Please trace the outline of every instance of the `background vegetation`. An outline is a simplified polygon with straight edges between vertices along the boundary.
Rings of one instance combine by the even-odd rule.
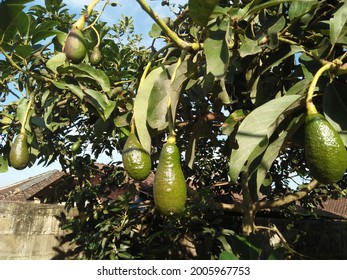
[[[174,258],[216,259],[221,258],[314,258],[318,255],[304,255],[297,251],[296,245],[304,246],[299,236],[288,243],[276,226],[270,223],[260,225],[255,223],[255,216],[267,216],[270,211],[288,219],[288,227],[282,230],[290,232],[295,221],[314,216],[313,209],[329,198],[346,196],[346,178],[333,185],[323,185],[312,179],[305,161],[303,146],[303,127],[306,94],[314,75],[322,65],[335,62],[337,66],[319,79],[314,100],[315,104],[340,134],[346,146],[346,95],[345,59],[347,4],[343,1],[326,0],[320,1],[205,1],[217,5],[212,11],[195,1],[187,1],[187,5],[178,6],[170,19],[160,19],[144,0],[136,1],[154,21],[150,34],[154,44],[149,48],[142,47],[141,36],[135,33],[132,18],[123,15],[113,27],[98,18],[104,9],[117,9],[117,5],[101,0],[99,12],[93,8],[100,1],[93,1],[81,11],[88,19],[83,31],[87,44],[88,54],[99,43],[103,58],[99,64],[91,66],[88,55],[81,64],[69,64],[62,49],[69,30],[78,18],[62,0],[46,0],[44,6],[32,5],[29,0],[15,1],[2,1],[0,5],[0,69],[1,73],[0,150],[0,170],[5,173],[8,168],[8,155],[14,138],[23,127],[27,131],[31,166],[35,163],[46,166],[58,160],[63,170],[74,178],[73,188],[60,190],[68,208],[77,207],[80,215],[70,220],[63,220],[63,227],[72,231],[65,241],[73,241],[75,257],[91,259]],[[180,217],[163,217],[154,207],[150,191],[145,194],[139,192],[139,183],[128,179],[119,162],[112,162],[101,170],[95,166],[95,159],[102,153],[109,155],[121,151],[130,129],[131,118],[135,120],[137,134],[144,148],[150,152],[155,172],[160,150],[168,134],[168,111],[167,100],[170,95],[172,113],[175,118],[175,130],[182,157],[182,167],[189,186],[186,210]],[[111,190],[126,191],[114,201],[107,198]],[[162,5],[172,7],[175,1],[162,1]],[[275,245],[269,241],[274,235],[280,238]],[[79,148],[70,150],[77,140],[81,143]],[[298,204],[306,210],[299,213]],[[23,12],[26,4],[29,12]]]

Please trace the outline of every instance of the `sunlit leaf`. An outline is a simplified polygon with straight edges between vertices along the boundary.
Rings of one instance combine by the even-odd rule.
[[[253,110],[242,122],[236,134],[236,140],[238,144],[238,149],[232,150],[230,160],[230,166],[229,174],[232,181],[237,181],[240,173],[243,169],[245,164],[250,157],[255,158],[265,150],[267,145],[268,140],[271,135],[288,113],[290,113],[293,107],[297,107],[297,105],[303,97],[299,95],[289,95],[274,99]]]
[[[157,77],[164,69],[160,67],[151,71],[145,79],[140,85],[134,103],[134,115],[137,133],[140,141],[145,150],[150,153],[151,149],[151,138],[147,126],[147,113],[149,102],[149,98],[154,85],[155,81]]]

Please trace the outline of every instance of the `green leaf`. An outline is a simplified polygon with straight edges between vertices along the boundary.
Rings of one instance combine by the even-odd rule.
[[[101,92],[99,91],[88,89],[84,89],[85,94],[86,94],[85,98],[87,102],[91,103],[98,112],[101,117],[102,117],[104,121],[108,119],[113,111],[116,105],[116,103],[117,102],[108,100],[107,96]]]
[[[278,126],[285,117],[285,116],[289,114],[293,108],[297,107],[298,102],[303,98],[299,95],[290,95],[274,99],[253,110],[242,122],[236,134],[236,140],[238,144],[238,149],[232,149],[229,166],[229,174],[232,181],[237,181],[240,173],[244,168],[245,163],[251,158],[255,158],[265,150],[268,140]]]
[[[166,69],[157,76],[150,94],[147,112],[147,120],[149,125],[154,129],[162,130],[166,128],[167,124],[167,118],[166,118],[168,106],[168,99],[170,92],[170,75],[168,69]]]
[[[177,64],[173,64],[161,72],[158,76],[155,81],[150,95],[148,107],[147,112],[147,120],[149,125],[154,129],[162,130],[167,127],[167,121],[168,99],[170,94],[172,116],[175,117],[176,109],[181,91],[184,83],[187,79],[188,67],[188,59],[185,59],[177,68]],[[175,80],[171,83],[171,78],[176,70]]]
[[[194,23],[195,23],[201,26],[206,26],[213,11],[218,4],[220,0],[189,0],[188,3],[189,12],[190,16]]]
[[[3,157],[5,156],[0,156],[0,173],[4,173],[8,171],[8,162],[7,158]]]
[[[347,19],[347,3],[345,2],[336,12],[332,18],[331,17],[329,21],[330,29],[330,36],[331,44],[333,45],[337,43],[342,37],[346,35],[347,31],[346,25]]]
[[[243,120],[248,113],[246,110],[242,109],[237,109],[239,110],[235,110],[225,121],[222,127],[222,133],[226,135],[230,135],[235,129],[239,123]]]
[[[28,105],[29,101],[25,98],[23,98],[19,101],[17,109],[17,114],[19,121],[23,127],[23,125],[29,131],[31,131],[30,123],[29,121],[31,116],[33,112],[33,109],[31,108],[29,109],[28,114],[27,120],[25,124],[23,123],[24,117],[28,109]]]
[[[158,67],[150,72],[148,75],[140,85],[134,102],[134,116],[136,127],[137,132],[139,140],[146,151],[150,153],[151,149],[151,138],[147,128],[147,111],[149,103],[149,98],[155,82],[158,75],[163,71],[163,67]]]
[[[152,26],[152,27],[148,34],[151,38],[159,38],[161,36],[162,30],[158,24],[154,23]]]
[[[66,67],[62,67],[58,68],[58,72],[61,73],[68,73],[72,74],[77,78],[89,78],[97,82],[102,88],[103,92],[108,92],[110,89],[110,82],[108,77],[102,70],[96,69],[92,66],[87,64],[81,63],[77,65],[70,65]]]
[[[66,54],[64,53],[58,53],[50,58],[46,63],[47,68],[51,70],[52,71],[57,74],[57,68],[63,65],[66,61]]]
[[[253,55],[261,52],[262,51],[262,47],[257,43],[257,41],[244,37],[245,38],[241,38],[241,45],[239,49],[240,58],[241,57],[245,57],[249,55]]]
[[[290,19],[290,20],[294,20],[300,18],[305,14],[309,12],[313,7],[317,5],[317,1],[313,0],[304,0],[306,1],[298,0],[294,0],[291,4],[289,8],[288,15]]]
[[[229,251],[222,251],[219,256],[219,260],[237,260],[239,259],[233,252]]]
[[[335,81],[329,84],[326,89],[324,93],[323,104],[323,108],[324,114],[327,119],[332,125],[340,135],[346,147],[347,145],[347,97],[345,93],[347,92],[347,85],[343,83]]]
[[[19,1],[14,1],[17,3],[13,3],[13,1],[2,1],[0,4],[0,33],[5,34],[6,34],[7,30],[19,20],[21,22],[23,16],[23,12],[22,12],[25,7],[24,4],[29,3],[27,2],[32,2],[32,0],[23,0]]]
[[[207,70],[207,74],[212,73],[215,77],[222,78],[224,77],[228,68],[229,64],[229,50],[227,41],[229,28],[229,20],[222,20],[218,25],[214,25],[210,30],[207,37],[204,42],[204,51],[206,56]]]
[[[303,123],[303,115],[293,119],[286,129],[280,133],[278,137],[273,142],[269,144],[261,158],[261,163],[253,168],[255,170],[248,170],[252,177],[250,180],[254,180],[254,184],[248,184],[256,187],[256,190],[251,190],[254,194],[258,194],[259,190],[263,183],[271,167],[273,162],[277,157],[283,146],[290,136],[292,136]]]

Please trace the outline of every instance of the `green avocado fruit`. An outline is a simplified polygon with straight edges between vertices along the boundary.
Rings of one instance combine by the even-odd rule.
[[[75,64],[78,64],[82,62],[86,55],[87,50],[86,46],[86,42],[83,34],[81,30],[73,26],[69,33],[65,42],[64,48],[63,52],[64,51],[68,60]]]
[[[19,134],[18,134],[13,143],[10,150],[9,157],[9,161],[11,166],[16,169],[21,170],[27,167],[30,159],[29,158],[29,152],[27,142],[27,136],[25,132],[23,134],[23,132]]]
[[[324,116],[319,113],[315,113],[306,115],[305,122],[305,155],[307,164],[313,178],[324,184],[332,184],[342,179],[347,167],[347,152],[341,137]]]
[[[180,164],[180,153],[178,148],[175,143],[168,143],[167,141],[164,145],[160,154],[159,161],[154,181],[153,190],[154,202],[156,207],[162,214],[167,215],[178,214],[184,211],[187,197],[187,188],[185,179]]]
[[[149,154],[144,149],[139,141],[136,136],[134,132],[131,132],[128,137],[125,143],[122,154],[122,159],[124,167],[126,171],[130,177],[136,180],[143,180],[147,178],[151,170],[151,159]]]
[[[71,147],[71,152],[76,153],[78,152],[81,146],[81,140],[79,139],[73,143]]]
[[[96,66],[94,65],[98,65],[101,62],[102,58],[102,54],[98,46],[95,46],[92,51],[90,57],[90,61],[91,65]]]

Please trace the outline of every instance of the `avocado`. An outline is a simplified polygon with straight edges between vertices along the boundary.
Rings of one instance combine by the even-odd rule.
[[[68,60],[75,64],[78,64],[82,62],[86,55],[87,50],[86,46],[86,42],[83,34],[81,30],[76,27],[72,27],[69,33],[65,42],[63,50],[65,53]]]
[[[143,180],[147,178],[151,170],[151,159],[149,154],[144,149],[139,141],[136,136],[134,132],[131,132],[128,137],[125,143],[122,154],[122,159],[124,168],[130,177],[136,180]]]
[[[180,153],[178,148],[175,143],[166,142],[164,145],[160,153],[158,165],[154,181],[153,190],[154,202],[156,207],[162,214],[167,215],[178,214],[184,211],[187,197],[187,188],[185,179],[180,164]]]
[[[96,65],[100,63],[102,59],[102,54],[98,46],[95,46],[92,51],[90,57],[90,61],[91,65],[95,66]]]
[[[305,155],[307,164],[313,178],[324,184],[332,184],[342,179],[347,167],[347,152],[343,142],[340,136],[337,132],[321,113],[315,112],[317,113],[308,113],[305,119]]]
[[[10,150],[9,157],[9,161],[11,166],[16,169],[21,170],[27,167],[29,162],[29,152],[27,142],[27,136],[25,132],[20,132],[22,133],[18,134],[13,143]]]
[[[79,139],[73,143],[71,147],[71,152],[76,153],[79,151],[81,144],[81,140]]]

